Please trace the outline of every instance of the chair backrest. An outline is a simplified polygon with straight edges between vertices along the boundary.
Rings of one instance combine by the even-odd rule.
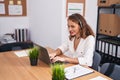
[[[120,80],[120,65],[118,65],[114,63],[104,63],[101,67],[100,72],[111,78],[115,80]]]
[[[98,71],[99,65],[100,65],[101,57],[99,53],[95,52],[94,51],[93,62],[91,69],[92,67],[93,69]]]

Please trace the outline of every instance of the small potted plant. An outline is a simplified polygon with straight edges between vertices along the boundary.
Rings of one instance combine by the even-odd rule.
[[[33,66],[37,65],[38,60],[39,50],[37,47],[34,47],[30,49],[29,54],[30,64]]]
[[[64,65],[62,64],[56,63],[52,65],[51,64],[52,72],[52,80],[65,80],[65,78]]]

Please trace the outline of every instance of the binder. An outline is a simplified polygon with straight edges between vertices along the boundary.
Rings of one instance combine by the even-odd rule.
[[[110,44],[109,51],[109,55],[112,55],[113,51],[112,50],[112,44]]]
[[[106,42],[105,49],[105,53],[108,54],[108,49],[109,51],[108,47],[108,44],[110,44]]]
[[[117,46],[113,45],[113,55],[115,58],[116,54],[116,47]]]
[[[97,50],[101,51],[102,42],[99,40],[99,49]]]
[[[118,58],[120,58],[120,46],[118,46],[117,55]]]
[[[105,53],[104,52],[105,46],[105,42],[102,42],[102,47],[101,52]]]
[[[19,29],[15,29],[15,34],[17,42],[24,42],[29,40],[28,37],[28,33],[29,35],[28,31],[29,30],[25,28],[21,29],[17,28]]]

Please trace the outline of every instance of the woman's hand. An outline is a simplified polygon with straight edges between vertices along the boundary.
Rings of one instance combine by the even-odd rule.
[[[55,51],[54,53],[50,53],[49,56],[51,61],[56,55]]]
[[[58,61],[63,62],[65,62],[65,58],[58,56],[57,56],[53,58],[52,61],[53,63]]]
[[[62,53],[60,49],[56,49],[54,52],[49,54],[49,56],[51,60],[55,58],[53,57],[55,57],[61,54]]]

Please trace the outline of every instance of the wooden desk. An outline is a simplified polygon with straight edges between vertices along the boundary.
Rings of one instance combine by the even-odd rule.
[[[18,57],[12,52],[14,51],[9,51],[11,52],[4,52],[0,53],[0,80],[51,80],[51,68],[47,65],[44,63],[40,61],[39,61],[37,66],[31,66],[29,60],[29,58],[27,57]],[[108,79],[109,80],[113,80],[103,75],[98,72],[95,71],[94,73],[84,76],[80,77],[76,79],[73,80],[88,80],[95,77],[100,76],[101,76]]]

